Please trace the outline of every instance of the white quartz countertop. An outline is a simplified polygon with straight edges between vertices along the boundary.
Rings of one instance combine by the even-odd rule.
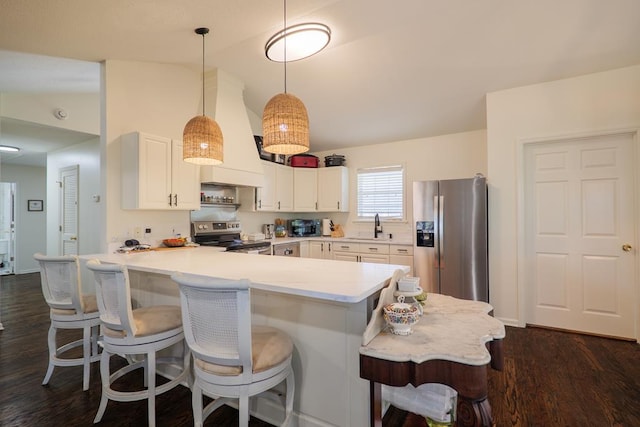
[[[488,314],[494,308],[485,302],[463,300],[437,294],[428,294],[423,316],[413,327],[413,334],[404,336],[391,334],[386,328],[360,349],[361,354],[386,360],[400,362],[411,361],[418,363],[436,359],[445,360],[472,365],[484,365],[490,362],[491,357],[485,345],[488,341],[505,338],[505,329],[503,323]]]
[[[198,247],[172,250],[154,251],[120,254],[95,254],[79,256],[83,260],[96,259],[106,263],[118,263],[127,265],[130,269],[168,275],[177,272],[230,279],[250,279],[253,288],[287,294],[346,303],[358,303],[383,288],[397,268],[407,272],[409,267],[398,265],[348,262],[318,259],[268,256],[255,254],[221,252],[216,248]]]

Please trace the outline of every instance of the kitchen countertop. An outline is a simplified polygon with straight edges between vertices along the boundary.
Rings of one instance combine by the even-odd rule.
[[[230,252],[221,252],[216,248],[199,247],[172,251],[153,251],[138,253],[80,255],[81,260],[99,259],[101,262],[125,264],[132,269],[154,273],[169,275],[175,272],[230,279],[249,279],[252,283],[252,287],[257,289],[332,301],[348,303],[358,303],[383,288],[396,269],[402,269],[405,273],[409,270],[407,266],[369,263],[353,263],[330,260],[306,258],[278,257]],[[280,243],[274,238],[275,244]]]

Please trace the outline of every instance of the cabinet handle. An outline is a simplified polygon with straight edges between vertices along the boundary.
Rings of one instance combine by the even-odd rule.
[[[279,200],[278,205],[278,209],[279,211],[281,207],[281,203]]]
[[[315,202],[315,209],[317,212],[318,208],[318,204],[319,203]]]
[[[375,248],[370,247],[369,250],[372,251],[376,251],[379,249],[377,248],[373,247]]]
[[[260,210],[262,206],[261,202],[261,199],[259,200],[258,201],[258,207]]]
[[[328,243],[328,251],[331,252],[331,243]]]
[[[169,206],[172,206],[172,194],[169,194],[168,198]]]
[[[406,253],[409,252],[405,249],[397,249],[398,252]]]
[[[338,201],[337,204],[337,209],[340,210],[340,201]]]
[[[178,204],[178,197],[176,193],[174,196],[174,206],[176,206],[177,208]]]
[[[347,246],[343,246],[345,245],[341,246],[341,249],[348,249],[351,247]]]
[[[321,252],[324,252],[324,243],[321,243]]]

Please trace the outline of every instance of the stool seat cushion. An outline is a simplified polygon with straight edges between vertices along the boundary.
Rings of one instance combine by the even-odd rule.
[[[85,313],[94,313],[98,312],[97,299],[95,294],[89,294],[87,295],[81,295],[82,303],[83,308]],[[73,315],[77,314],[75,309],[67,309],[51,308],[51,313],[58,315]]]
[[[132,311],[133,319],[135,324],[137,337],[152,335],[183,327],[182,326],[181,310],[179,306],[163,305],[138,308]],[[125,336],[125,331],[116,330],[103,326],[103,334],[112,338],[120,338]]]
[[[255,324],[252,328],[252,350],[253,372],[257,373],[265,371],[284,362],[292,353],[293,349],[293,344],[289,336],[278,329],[266,326],[256,326]],[[196,358],[195,363],[201,370],[217,375],[223,375],[232,376],[242,374],[242,366],[225,366],[207,362]]]

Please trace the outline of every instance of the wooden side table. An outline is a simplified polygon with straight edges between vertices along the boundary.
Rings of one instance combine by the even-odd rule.
[[[458,391],[457,426],[492,426],[491,408],[487,396],[487,372],[488,366],[501,371],[503,362],[502,339],[505,335],[504,325],[490,315],[493,309],[490,305],[482,302],[462,300],[437,294],[429,294],[422,319],[414,325],[414,332],[407,336],[393,335],[384,329],[360,348],[360,377],[370,381],[370,426],[382,426],[381,384],[393,386],[403,386],[410,383],[417,387],[421,384],[435,382],[448,385]]]

